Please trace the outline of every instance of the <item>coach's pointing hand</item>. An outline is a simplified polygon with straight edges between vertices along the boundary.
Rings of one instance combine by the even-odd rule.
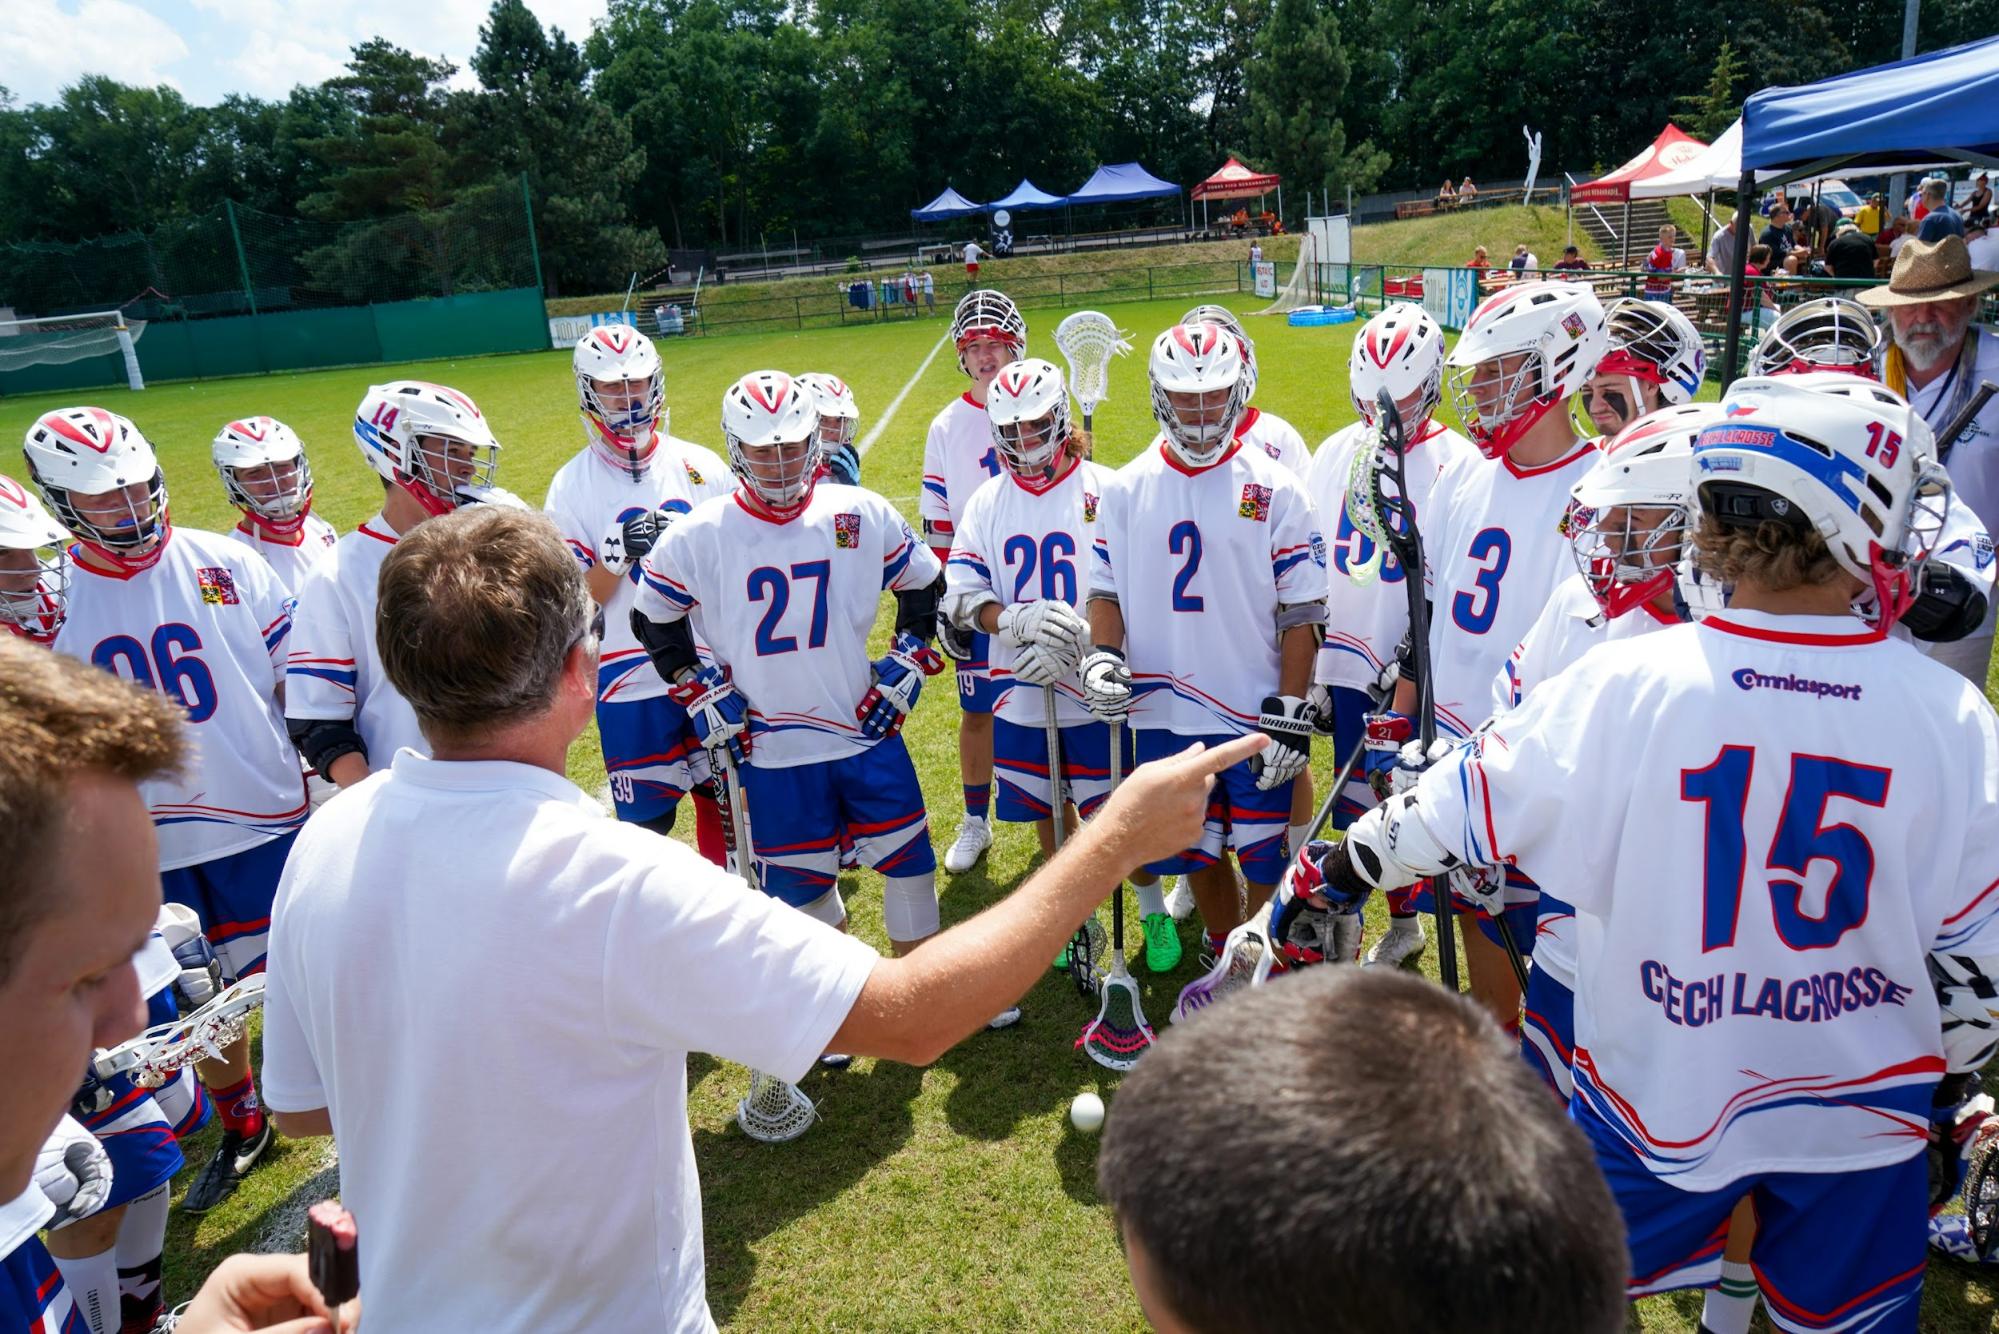
[[[1208,799],[1216,774],[1259,753],[1271,743],[1269,737],[1254,732],[1210,749],[1198,743],[1173,756],[1142,765],[1129,774],[1095,820],[1103,825],[1120,859],[1129,869],[1174,855],[1199,843],[1207,813]]]

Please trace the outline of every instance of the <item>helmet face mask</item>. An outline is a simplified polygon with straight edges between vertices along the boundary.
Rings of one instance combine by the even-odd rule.
[[[988,399],[989,430],[996,450],[1009,472],[1024,481],[1032,482],[1050,478],[1060,465],[1062,451],[1071,436],[1069,396],[1063,371],[1048,360],[1029,359],[1006,366],[990,387]]]
[[[129,420],[100,408],[84,407],[46,413],[30,428],[23,446],[31,477],[58,523],[85,543],[98,558],[132,572],[146,568],[159,558],[170,530],[167,486],[151,445]]]
[[[1241,346],[1235,336],[1215,324],[1174,325],[1154,341],[1148,367],[1154,413],[1172,453],[1187,467],[1200,468],[1216,463],[1229,449],[1247,401],[1247,384]]]
[[[231,504],[271,532],[286,534],[299,530],[311,508],[314,480],[301,442],[289,426],[265,416],[231,421],[220,430],[211,445],[211,455]]]
[[[1591,469],[1571,488],[1572,508],[1564,524],[1575,563],[1599,606],[1613,619],[1657,598],[1674,587],[1691,546],[1693,447],[1700,429],[1722,418],[1714,404],[1690,404],[1660,409],[1641,418],[1606,442]]]
[[[819,415],[819,440],[823,455],[828,457],[853,445],[858,432],[860,416],[857,403],[851,389],[839,378],[830,374],[813,372],[796,376],[796,383],[810,393]]]
[[[1027,325],[1014,302],[998,290],[980,288],[968,292],[954,307],[951,334],[961,372],[984,385],[1005,365],[1026,355]]]
[[[495,487],[501,446],[472,399],[452,388],[418,381],[397,381],[370,388],[357,409],[353,434],[366,459],[379,475],[411,496],[431,516],[447,513]]]
[[[1547,416],[1577,393],[1610,349],[1604,309],[1590,289],[1577,283],[1521,282],[1483,300],[1445,360],[1451,402],[1472,441],[1488,459],[1504,457]]]
[[[1454,368],[1448,381],[1454,409],[1469,433],[1491,457],[1505,453],[1544,414],[1547,406],[1538,390],[1544,376],[1539,352],[1523,352],[1504,355],[1470,367]]]
[[[1800,303],[1782,314],[1757,345],[1750,359],[1748,375],[1762,376],[1833,370],[1876,379],[1875,363],[1885,339],[1867,307],[1843,297],[1826,297]]]
[[[0,476],[0,623],[8,632],[45,646],[53,642],[65,619],[70,581],[70,562],[65,545],[67,536],[15,481]]]
[[[664,368],[651,341],[636,330],[624,325],[608,325],[596,328],[577,343],[571,363],[579,397],[580,415],[592,445],[606,461],[635,480],[644,476],[657,449],[658,435],[665,429]]]
[[[1673,586],[1688,537],[1690,512],[1686,506],[1617,505],[1600,511],[1578,509],[1572,517],[1571,553],[1593,596],[1608,616],[1615,618],[1659,596]]]

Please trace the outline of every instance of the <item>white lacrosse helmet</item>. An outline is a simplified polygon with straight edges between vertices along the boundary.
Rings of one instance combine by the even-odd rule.
[[[1452,403],[1468,435],[1487,458],[1502,458],[1544,415],[1559,408],[1583,386],[1608,349],[1605,313],[1594,293],[1584,285],[1553,281],[1516,283],[1483,301],[1446,359]],[[1516,359],[1519,363],[1508,370],[1503,359]]]
[[[818,436],[819,415],[812,392],[781,371],[767,370],[747,374],[729,388],[723,396],[721,427],[732,469],[754,498],[776,515],[787,516],[802,510],[812,494],[823,452]]]
[[[1855,608],[1880,629],[1892,625],[1916,598],[1922,567],[1937,544],[1950,500],[1948,478],[1936,461],[1932,431],[1917,412],[1895,397],[1827,392],[1797,376],[1743,378],[1730,387],[1722,402],[1723,418],[1701,430],[1694,447],[1694,474],[1700,511],[1727,526],[1753,528],[1766,521],[1815,528],[1840,566],[1866,586]]]
[[[1867,307],[1849,298],[1832,296],[1802,302],[1784,312],[1758,343],[1750,359],[1748,373],[1753,376],[1833,371],[1873,378],[1884,337]]]
[[[622,323],[595,327],[575,345],[572,360],[582,420],[591,443],[607,461],[634,480],[643,478],[657,448],[658,437],[666,423],[663,365],[652,342],[637,330]],[[625,392],[624,385],[636,382],[646,387],[635,395]]]
[[[0,475],[0,627],[44,646],[53,642],[66,616],[69,583],[68,536],[19,482]]]
[[[1047,360],[1029,359],[1009,364],[1000,371],[989,388],[987,406],[990,434],[997,452],[1010,471],[1023,479],[1040,480],[1059,464],[1061,451],[1070,434],[1069,398],[1062,370]]]
[[[857,434],[860,417],[858,406],[850,387],[837,377],[830,374],[813,372],[796,376],[796,383],[810,393],[820,419],[820,438],[823,451],[827,453],[852,445]]]
[[[167,486],[152,445],[127,418],[98,407],[75,407],[43,414],[29,429],[23,446],[31,478],[58,522],[106,560],[127,570],[145,569],[159,558],[170,524]],[[147,488],[142,501],[121,495],[117,516],[103,521],[104,506],[90,506],[102,521],[84,519],[78,499],[122,493],[133,485]]]
[[[1172,450],[1187,466],[1199,468],[1216,462],[1230,446],[1248,398],[1243,353],[1236,337],[1217,325],[1201,322],[1190,325],[1177,325],[1160,334],[1152,345],[1148,367],[1154,413]],[[1201,395],[1200,421],[1189,421],[1171,401],[1171,395]]]
[[[951,334],[961,372],[968,374],[964,354],[973,343],[984,340],[999,341],[1011,351],[1011,359],[1019,359],[1026,351],[1027,326],[1015,303],[1003,293],[993,289],[974,289],[961,298],[954,309]]]
[[[377,473],[415,498],[430,515],[438,515],[481,498],[494,490],[500,445],[474,401],[460,391],[428,382],[401,380],[370,387],[356,411],[354,435],[361,452]]]
[[[1604,613],[1615,619],[1673,587],[1685,548],[1693,505],[1692,448],[1701,428],[1723,419],[1719,404],[1703,403],[1667,407],[1641,417],[1610,440],[1590,470],[1571,489],[1573,504],[1566,523],[1576,565]],[[1648,523],[1639,521],[1639,510],[1664,511]]]
[[[1405,426],[1412,439],[1441,403],[1446,341],[1442,329],[1423,307],[1406,301],[1390,304],[1363,325],[1356,338],[1349,357],[1349,388],[1353,406],[1364,423],[1373,424],[1379,392],[1385,389],[1399,406],[1415,400],[1419,406],[1412,412],[1404,411]]]
[[[1700,334],[1688,316],[1670,304],[1629,297],[1614,299],[1605,309],[1609,348],[1592,372],[1593,376],[1622,375],[1656,386],[1665,405],[1674,406],[1690,402],[1698,392],[1706,372],[1706,353]],[[1645,402],[1633,386],[1634,407]]]
[[[1183,326],[1203,322],[1216,324],[1234,335],[1241,344],[1247,382],[1245,400],[1253,399],[1258,383],[1258,367],[1254,343],[1237,315],[1225,307],[1208,302],[1189,310],[1180,321]]]
[[[260,526],[276,533],[291,533],[301,527],[311,507],[314,482],[302,442],[289,426],[266,415],[230,421],[216,434],[210,453],[232,505],[254,517]]]

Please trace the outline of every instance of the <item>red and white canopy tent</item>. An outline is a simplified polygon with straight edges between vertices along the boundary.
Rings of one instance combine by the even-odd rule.
[[[1277,174],[1256,172],[1242,164],[1236,157],[1230,156],[1220,169],[1191,189],[1191,199],[1203,201],[1261,197],[1273,191],[1277,193],[1280,215],[1282,210],[1281,179]],[[1204,205],[1202,221],[1206,222],[1206,210]]]
[[[1651,178],[1670,174],[1704,152],[1709,146],[1668,123],[1651,144],[1639,154],[1615,170],[1596,180],[1573,186],[1570,192],[1570,206],[1621,203],[1624,207],[1623,225],[1620,230],[1624,252],[1620,257],[1620,268],[1629,262],[1629,212],[1633,189]],[[1647,197],[1641,187],[1639,197]]]

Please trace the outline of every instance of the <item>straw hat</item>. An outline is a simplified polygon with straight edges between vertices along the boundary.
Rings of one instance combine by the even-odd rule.
[[[1865,289],[1859,293],[1859,301],[1871,307],[1890,307],[1974,296],[1999,285],[1999,272],[1972,270],[1964,239],[1949,234],[1930,244],[1913,238],[1904,243],[1896,258],[1888,285]]]

